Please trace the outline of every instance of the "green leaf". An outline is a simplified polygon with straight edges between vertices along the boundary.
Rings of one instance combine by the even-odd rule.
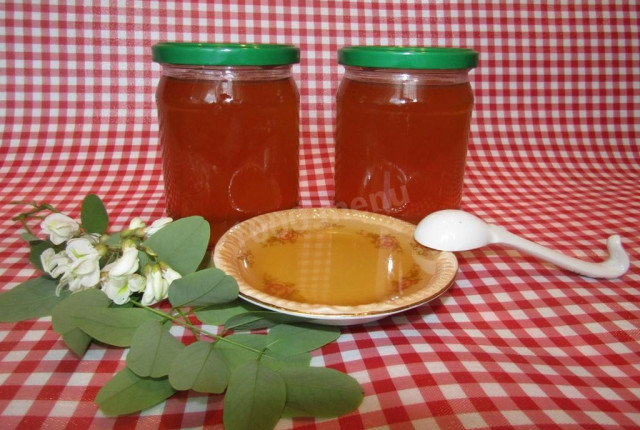
[[[264,328],[269,328],[279,324],[290,323],[296,323],[301,321],[305,321],[305,319],[291,315],[281,314],[271,311],[253,311],[233,316],[226,321],[224,325],[225,330],[254,330]]]
[[[120,247],[122,242],[122,238],[120,234],[121,233],[113,233],[108,236],[102,243],[108,246],[116,248]],[[143,265],[140,266],[143,267]]]
[[[165,400],[174,394],[175,390],[171,386],[166,377],[157,379],[140,377],[127,368],[124,368],[102,387],[95,398],[96,403],[104,414],[110,416],[116,416],[141,411],[149,408]]]
[[[97,340],[107,344],[122,347],[127,347],[131,345],[135,331],[144,323],[151,320],[164,320],[161,316],[155,314],[147,310],[138,308],[108,308],[95,310],[91,308],[74,310],[70,317],[77,325],[81,329],[86,333]]]
[[[194,313],[198,320],[204,324],[217,326],[222,325],[230,318],[236,316],[236,315],[259,310],[260,308],[243,300],[236,300],[232,302],[216,305],[212,305],[195,311]]]
[[[30,250],[29,259],[32,265],[36,268],[42,272],[45,272],[41,262],[40,256],[45,250],[50,248],[54,248],[54,246],[51,242],[47,241],[34,241],[30,243]]]
[[[201,341],[197,341],[183,349],[174,361],[171,367],[169,375],[169,380],[172,386],[178,390],[187,390],[192,389],[195,391],[205,393],[222,393],[227,386],[229,378],[229,370],[221,356],[218,349],[215,349],[213,343]]]
[[[143,244],[147,246],[156,253],[159,259],[184,276],[195,271],[203,259],[207,249],[210,233],[209,223],[200,216],[193,216],[191,217],[183,218],[173,222],[164,227],[148,238]]]
[[[282,377],[259,362],[252,361],[246,364],[232,372],[225,397],[223,413],[223,422],[226,430],[248,429],[261,430],[261,429],[270,430],[274,427],[280,418],[286,399],[285,385]]]
[[[225,330],[252,330],[272,327],[282,323],[292,323],[304,320],[299,317],[264,310],[262,311],[253,311],[236,315],[228,319],[225,323]]]
[[[263,334],[234,334],[225,337],[214,344],[214,348],[227,365],[232,371],[250,361],[255,361],[259,360],[273,370],[277,370],[284,367],[291,367],[308,366],[312,357],[306,352],[295,354],[283,354],[266,349],[266,342],[267,336]]]
[[[226,321],[224,325],[225,331],[234,330],[252,330],[273,327],[279,323],[268,318],[274,314],[272,311],[252,311],[233,316]]]
[[[155,378],[167,376],[174,360],[184,348],[183,344],[166,330],[163,326],[163,322],[155,320],[149,320],[140,325],[136,330],[131,341],[131,348],[126,358],[127,366],[140,377],[151,377]]]
[[[266,347],[266,335],[252,334],[234,334],[225,337],[219,340],[214,344],[214,348],[219,352],[221,357],[232,371],[250,361],[256,361],[264,351]]]
[[[105,234],[108,228],[108,215],[102,200],[96,194],[88,194],[83,201],[81,209],[81,224],[86,233],[90,233]]]
[[[308,352],[292,355],[285,355],[268,350],[266,350],[263,354],[260,359],[261,362],[272,370],[276,371],[284,368],[295,367],[308,367],[310,364],[311,356]]]
[[[38,318],[50,315],[54,307],[69,295],[68,291],[61,292],[60,296],[56,296],[55,292],[58,281],[42,276],[40,277],[31,279],[18,285],[7,292],[0,293],[0,322],[14,322]]]
[[[189,306],[205,306],[234,301],[238,295],[238,285],[234,278],[226,274],[219,269],[209,268],[185,276],[179,279],[173,281],[169,289],[168,296],[169,300],[174,307]]]
[[[82,357],[84,355],[92,341],[91,337],[80,329],[76,328],[62,334],[62,339],[67,347],[78,357]]]
[[[58,304],[52,311],[52,326],[55,331],[62,336],[63,341],[77,356],[81,357],[86,351],[92,339],[91,337],[79,328],[70,316],[76,309],[96,309],[108,307],[112,302],[101,290],[93,289],[89,289],[72,294],[66,299]]]
[[[139,250],[138,253],[138,257],[139,267],[143,269],[146,265],[151,263],[151,259],[147,253]]]
[[[287,399],[284,415],[289,416],[316,417],[337,417],[356,410],[363,401],[363,390],[356,380],[350,376],[333,369],[321,367],[294,367],[284,368],[279,371],[285,382]]]
[[[313,350],[321,347],[335,340],[340,336],[340,332],[339,328],[332,326],[315,326],[307,324],[294,325],[282,324],[274,327],[270,330],[267,336],[267,348],[272,351],[278,352],[284,354],[296,354]]]

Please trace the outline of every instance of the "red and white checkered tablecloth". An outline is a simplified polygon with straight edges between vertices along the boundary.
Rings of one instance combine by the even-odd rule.
[[[476,97],[463,207],[532,240],[590,261],[604,258],[606,236],[619,232],[632,259],[631,270],[619,280],[597,280],[580,277],[515,251],[496,246],[458,254],[460,269],[455,285],[444,296],[420,308],[364,326],[345,328],[339,340],[314,353],[313,362],[347,372],[363,385],[366,399],[357,411],[334,420],[281,420],[279,428],[321,429],[428,428],[639,428],[640,422],[640,6],[637,1],[500,2],[496,1],[239,1],[227,2],[167,1],[2,1],[0,7],[0,288],[5,291],[35,275],[12,217],[18,210],[14,200],[47,201],[76,216],[82,197],[91,192],[102,196],[112,216],[112,225],[125,225],[135,215],[151,221],[164,213],[164,202],[154,92],[160,69],[150,59],[150,46],[160,40],[289,43],[300,46],[303,60],[294,70],[301,94],[301,206],[328,206],[332,199],[334,98],[341,71],[336,62],[336,49],[347,44],[410,44],[470,47],[480,52],[480,65],[470,74]],[[184,392],[144,413],[118,418],[103,417],[92,400],[101,386],[124,366],[122,349],[93,345],[82,361],[74,357],[50,328],[50,318],[0,325],[0,428],[220,428],[223,398]]]

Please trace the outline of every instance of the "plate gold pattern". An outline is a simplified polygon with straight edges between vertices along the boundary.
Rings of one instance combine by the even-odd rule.
[[[315,208],[311,209],[294,209],[261,215],[234,226],[218,241],[213,254],[214,265],[238,280],[241,298],[264,308],[313,320],[318,323],[341,325],[365,323],[419,306],[441,296],[453,283],[459,265],[453,253],[436,251],[422,246],[413,240],[415,225],[387,216],[349,209]]]

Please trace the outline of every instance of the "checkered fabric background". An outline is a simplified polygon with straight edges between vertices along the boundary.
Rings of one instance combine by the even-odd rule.
[[[444,296],[418,309],[365,326],[346,327],[340,340],[314,353],[314,363],[346,371],[363,385],[366,397],[358,412],[333,420],[282,420],[279,428],[327,429],[392,428],[597,428],[632,428],[640,426],[640,57],[640,5],[635,1],[366,1],[106,1],[22,2],[3,0],[0,7],[0,289],[7,290],[34,275],[13,216],[22,208],[9,203],[18,200],[47,201],[76,216],[83,196],[91,191],[103,197],[115,225],[124,225],[136,214],[149,221],[164,214],[164,203],[154,93],[160,69],[150,58],[150,45],[160,41],[188,41],[294,43],[302,49],[302,61],[294,70],[301,94],[301,206],[328,206],[332,198],[334,97],[341,74],[335,51],[346,44],[408,44],[470,47],[480,52],[480,65],[470,74],[476,96],[463,208],[540,243],[587,260],[603,259],[605,237],[619,232],[633,261],[629,273],[616,281],[583,278],[506,248],[494,247],[458,254],[460,269],[455,286]],[[71,355],[45,319],[0,325],[0,428],[192,428],[221,426],[222,397],[183,393],[144,413],[120,418],[105,418],[92,402],[98,390],[123,365],[123,350],[94,345],[82,361]]]

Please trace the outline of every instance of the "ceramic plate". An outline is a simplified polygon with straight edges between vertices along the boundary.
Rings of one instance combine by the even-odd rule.
[[[347,209],[320,208],[316,209],[295,209],[261,215],[238,224],[225,233],[216,245],[213,257],[215,266],[223,270],[238,281],[241,297],[247,301],[264,308],[309,319],[316,323],[336,325],[360,324],[375,320],[419,306],[441,295],[452,285],[458,268],[457,260],[452,253],[442,252],[423,247],[413,240],[414,225],[387,216]]]

